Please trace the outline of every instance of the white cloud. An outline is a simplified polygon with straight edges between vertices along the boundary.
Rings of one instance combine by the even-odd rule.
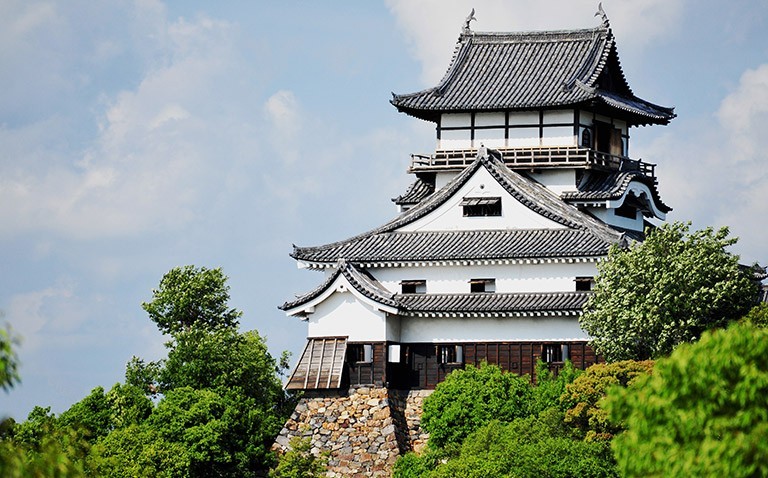
[[[72,320],[68,321],[64,320],[65,315],[64,310],[68,308],[65,304],[73,297],[74,285],[68,281],[63,281],[42,290],[19,294],[11,298],[7,312],[7,318],[15,333],[20,335],[23,340],[23,347],[25,351],[33,351],[39,348],[44,341],[43,335],[50,333],[50,327],[54,325],[59,331],[63,328],[70,329],[75,325]]]
[[[299,133],[302,127],[302,116],[298,100],[292,91],[280,90],[273,94],[265,103],[264,110],[272,129],[272,141],[275,151],[280,154],[283,160],[289,163],[295,162],[298,158],[298,144],[300,140]]]
[[[670,219],[691,220],[696,227],[715,226],[729,226],[733,235],[740,237],[736,250],[745,262],[768,262],[768,252],[765,248],[764,238],[768,235],[768,224],[765,220],[768,191],[768,173],[765,167],[765,153],[768,149],[768,139],[763,130],[768,118],[768,63],[743,73],[737,86],[721,102],[718,110],[710,117],[687,123],[683,127],[671,126],[669,132],[654,142],[643,154],[659,162],[660,189],[664,198],[675,209]]]
[[[0,234],[12,237],[29,230],[44,231],[79,238],[134,236],[146,231],[175,229],[191,222],[222,188],[216,181],[226,181],[228,168],[221,164],[244,144],[252,145],[253,125],[238,123],[236,119],[250,114],[251,94],[242,79],[247,73],[240,64],[235,39],[236,29],[227,23],[200,16],[192,20],[164,21],[165,9],[155,2],[139,2],[135,16],[126,19],[139,23],[131,31],[148,33],[137,40],[142,47],[151,46],[153,53],[145,53],[150,59],[135,86],[109,96],[83,85],[79,94],[93,102],[88,119],[99,127],[80,144],[71,144],[70,132],[82,126],[82,104],[76,114],[54,109],[46,111],[43,119],[26,123],[0,125],[0,159],[4,172],[0,180],[0,220],[7,225]],[[64,75],[70,71],[66,65],[52,64],[51,76]],[[20,22],[31,26],[16,29],[25,32],[47,19],[44,15],[40,20]],[[131,38],[105,39],[107,43]]]

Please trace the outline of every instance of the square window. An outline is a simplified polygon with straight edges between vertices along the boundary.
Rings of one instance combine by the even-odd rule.
[[[373,359],[373,344],[350,344],[348,348],[349,357],[349,361],[355,363],[372,363]]]
[[[490,293],[495,292],[495,279],[491,278],[481,278],[477,279],[472,279],[469,281],[470,285],[470,293]]]
[[[542,360],[547,363],[561,363],[570,358],[569,344],[544,344],[542,348]]]
[[[405,280],[400,282],[401,288],[401,293],[406,294],[426,294],[426,280]]]
[[[459,364],[463,363],[463,346],[459,345],[441,345],[438,350],[440,363],[443,364]]]
[[[593,277],[575,277],[575,291],[588,291],[592,290],[592,285],[594,280]]]

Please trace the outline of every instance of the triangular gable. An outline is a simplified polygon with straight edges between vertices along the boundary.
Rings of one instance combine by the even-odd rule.
[[[335,293],[350,292],[361,302],[375,309],[391,313],[398,313],[397,302],[393,299],[394,295],[382,287],[379,283],[345,261],[339,260],[334,271],[319,287],[291,301],[285,303],[278,308],[285,311],[288,316],[302,316],[313,312],[315,307]]]
[[[536,181],[524,177],[506,167],[494,151],[481,148],[478,154],[478,158],[442,188],[417,205],[380,227],[345,240],[319,246],[302,248],[295,246],[291,256],[299,260],[303,257],[312,256],[318,251],[336,248],[355,241],[377,234],[407,229],[407,226],[428,215],[456,196],[461,189],[477,172],[480,168],[484,168],[516,201],[534,213],[564,227],[588,231],[608,243],[618,243],[622,235],[601,222],[566,203],[558,196]]]

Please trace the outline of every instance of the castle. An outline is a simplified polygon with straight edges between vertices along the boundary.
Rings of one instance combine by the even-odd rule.
[[[437,86],[411,94],[393,95],[391,103],[401,113],[436,124],[436,150],[430,154],[413,154],[409,172],[415,176],[407,191],[393,200],[400,214],[378,228],[334,243],[311,247],[295,247],[291,255],[300,267],[325,273],[318,287],[280,306],[288,315],[308,322],[307,344],[286,384],[287,389],[304,391],[305,396],[277,442],[285,448],[288,436],[303,435],[332,452],[331,473],[384,475],[393,451],[403,452],[422,440],[418,426],[419,400],[455,369],[487,361],[514,373],[532,375],[539,359],[555,370],[567,359],[583,369],[599,361],[578,321],[599,262],[613,245],[641,240],[648,218],[663,220],[670,210],[658,193],[655,165],[630,158],[631,127],[666,124],[675,117],[674,110],[636,97],[623,74],[609,18],[600,9],[601,25],[591,29],[506,33],[474,32],[467,18],[447,72]]]

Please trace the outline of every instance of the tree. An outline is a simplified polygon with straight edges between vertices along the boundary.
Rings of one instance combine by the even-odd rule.
[[[286,454],[282,456],[277,467],[270,471],[269,478],[320,478],[326,476],[328,459],[327,454],[316,456],[311,453],[312,443],[308,438],[302,439],[298,437],[294,437],[290,443],[290,449]]]
[[[571,430],[562,423],[562,414],[552,407],[541,415],[515,419],[509,423],[493,421],[474,432],[465,440],[457,457],[439,465],[434,471],[424,475],[430,478],[447,478],[451,477],[478,478],[492,477],[537,478],[543,477],[560,478],[580,477],[587,478],[612,478],[617,476],[609,446],[605,443],[580,441],[573,438]]]
[[[580,319],[580,326],[593,337],[592,346],[609,361],[632,359],[642,360],[666,356],[679,344],[697,340],[705,330],[726,326],[728,322],[741,318],[756,302],[757,287],[752,278],[752,271],[739,266],[738,257],[725,250],[738,240],[730,237],[727,227],[715,231],[711,228],[690,232],[690,224],[674,223],[650,230],[645,241],[624,249],[614,246],[610,249],[607,260],[599,264],[594,295],[590,298]]]
[[[468,364],[464,370],[457,370],[448,375],[424,402],[421,423],[424,429],[430,433],[429,445],[435,447],[458,446],[470,433],[493,420],[510,421],[518,417],[529,416],[533,393],[529,378],[502,371],[499,366],[482,363],[479,368]]]
[[[13,346],[16,341],[9,326],[6,324],[5,328],[0,328],[0,388],[6,391],[10,390],[20,379],[18,372],[18,358],[13,348]]]
[[[193,329],[210,330],[220,328],[236,328],[242,312],[228,307],[229,287],[226,283],[227,279],[220,268],[213,269],[199,268],[190,265],[172,269],[163,276],[158,288],[153,290],[153,297],[151,301],[143,303],[142,306],[163,333],[173,335]]]
[[[569,384],[565,385],[565,392],[558,398],[565,409],[564,422],[579,431],[579,435],[588,441],[609,441],[613,435],[621,430],[621,424],[614,423],[609,420],[608,413],[602,406],[602,401],[613,386],[625,387],[652,372],[654,361],[622,361],[609,364],[594,364]]]
[[[626,423],[626,431],[614,437],[613,448],[622,476],[633,477],[659,476],[670,477],[737,477],[768,476],[768,368],[765,363],[768,352],[768,330],[744,324],[734,324],[727,329],[706,332],[697,343],[680,345],[668,358],[657,361],[652,375],[640,379],[627,389],[613,389],[608,395],[607,406],[612,419]]]

